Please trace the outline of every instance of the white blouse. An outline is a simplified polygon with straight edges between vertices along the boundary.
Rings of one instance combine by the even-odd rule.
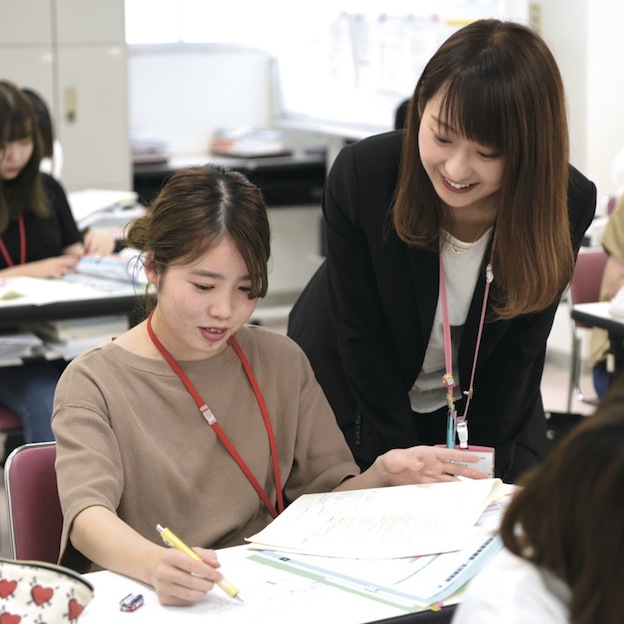
[[[459,372],[457,366],[457,356],[463,330],[469,310],[485,252],[493,229],[489,228],[475,243],[462,242],[448,234],[448,242],[442,250],[451,331],[453,372],[456,384],[455,391],[456,401],[461,397]],[[420,373],[409,393],[412,410],[419,413],[433,412],[446,404],[446,388],[442,383],[442,376],[446,373],[445,362],[442,309],[438,299],[432,330]]]
[[[477,574],[469,584],[452,620],[452,624],[569,624],[569,605],[571,593],[567,584],[553,574],[503,549]]]

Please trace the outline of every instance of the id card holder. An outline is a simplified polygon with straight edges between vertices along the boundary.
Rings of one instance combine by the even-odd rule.
[[[486,473],[489,478],[494,478],[494,470],[495,450],[493,447],[474,445],[469,445],[465,450],[456,445],[455,450],[460,450],[469,452],[478,456],[480,460],[476,463],[466,463],[458,461],[455,462],[482,472]],[[438,444],[437,447],[447,448],[444,444]]]

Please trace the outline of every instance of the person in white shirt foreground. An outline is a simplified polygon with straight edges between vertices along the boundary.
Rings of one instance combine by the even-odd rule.
[[[505,547],[472,581],[451,624],[524,624],[531,622],[542,624],[621,624],[624,620],[621,595],[624,585],[624,411],[624,384],[616,382],[595,414],[577,426],[523,482],[524,486],[514,497],[503,518],[501,532]]]

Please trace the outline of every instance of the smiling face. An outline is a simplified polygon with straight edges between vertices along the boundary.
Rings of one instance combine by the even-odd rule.
[[[227,341],[248,320],[255,308],[258,299],[248,299],[251,283],[249,273],[243,259],[235,246],[229,238],[225,238],[189,264],[170,265],[163,274],[158,274],[149,263],[146,272],[150,282],[157,286],[158,302],[152,320],[152,326],[158,338],[177,361],[211,358],[227,349]]]
[[[461,219],[463,213],[470,213],[474,215],[493,216],[496,210],[496,193],[501,188],[503,177],[504,158],[493,149],[468,139],[461,134],[461,129],[451,127],[442,116],[442,97],[440,93],[427,102],[423,112],[418,136],[420,155],[424,168],[441,200],[449,207],[456,218]]]

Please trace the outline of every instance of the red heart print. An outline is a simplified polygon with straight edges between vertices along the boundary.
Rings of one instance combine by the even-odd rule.
[[[69,617],[70,621],[78,618],[83,611],[85,607],[79,603],[76,599],[72,598],[69,603]],[[1,622],[0,622],[0,624],[5,624]]]
[[[5,598],[11,595],[14,591],[17,586],[17,580],[9,581],[4,579],[0,581],[0,597]]]
[[[38,606],[42,605],[46,602],[50,601],[55,591],[51,588],[45,588],[40,585],[35,585],[31,591],[32,598]]]
[[[19,624],[22,618],[18,615],[14,615],[7,612],[3,612],[0,616],[0,624]]]

